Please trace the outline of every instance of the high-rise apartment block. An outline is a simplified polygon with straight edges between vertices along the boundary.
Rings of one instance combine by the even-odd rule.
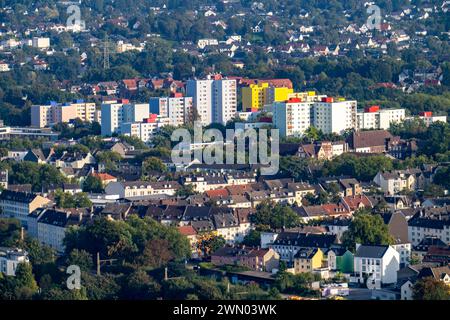
[[[193,98],[193,105],[200,120],[202,125],[206,126],[212,123],[220,123],[225,124],[234,117],[237,109],[236,80],[222,79],[221,75],[215,75],[213,78],[209,77],[205,80],[188,80],[186,87],[186,96]]]
[[[299,98],[292,98],[285,102],[275,102],[272,107],[273,117],[273,123],[280,131],[280,135],[284,137],[289,136],[301,136],[311,126],[312,120],[312,112],[313,102],[304,102]]]
[[[313,125],[325,134],[336,133],[341,134],[348,129],[355,129],[357,125],[357,101],[350,101],[342,100],[334,101],[334,98],[328,97],[319,102],[314,102],[313,109]]]
[[[150,114],[148,117],[139,122],[132,122],[122,123],[120,129],[120,133],[124,135],[137,137],[144,142],[150,142],[150,141],[154,134],[158,129],[162,127],[170,124],[170,120],[166,117],[162,117],[155,114]]]
[[[31,107],[31,126],[40,127],[40,128],[60,123],[68,122],[77,118],[83,121],[91,122],[95,121],[99,121],[96,111],[95,103],[87,103],[82,100],[76,100],[71,103],[59,104],[55,102],[50,102],[50,105],[35,105]]]
[[[248,86],[242,88],[242,106],[243,110],[252,111],[257,111],[262,109],[266,105],[287,100],[289,97],[289,95],[293,93],[293,89],[286,87],[276,87],[269,84],[269,82],[261,82],[259,83],[251,84]]]
[[[357,121],[358,129],[381,129],[385,130],[389,129],[391,123],[399,123],[405,119],[405,109],[382,109],[378,106],[372,106],[365,108],[363,112],[357,112]]]
[[[341,100],[335,102],[333,98],[323,97],[320,99],[311,97],[305,101],[300,98],[292,98],[284,102],[277,102],[272,105],[273,119],[273,123],[280,131],[280,136],[301,136],[311,125],[325,133],[333,133],[342,134],[345,130],[356,128],[356,101],[347,101]]]
[[[185,124],[192,122],[193,118],[193,97],[183,97],[181,93],[176,93],[171,97],[160,97],[150,98],[150,111],[152,114],[156,114],[160,116],[169,118],[170,125],[177,126]]]
[[[124,123],[140,122],[149,117],[150,111],[149,104],[130,104],[128,100],[124,99],[116,101],[102,104],[101,109],[101,135],[111,135],[114,133],[121,133],[121,125]]]

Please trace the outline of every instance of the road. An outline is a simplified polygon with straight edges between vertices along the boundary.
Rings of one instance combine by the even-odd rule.
[[[349,288],[349,296],[344,297],[349,300],[371,300],[372,294],[370,289],[364,288]]]

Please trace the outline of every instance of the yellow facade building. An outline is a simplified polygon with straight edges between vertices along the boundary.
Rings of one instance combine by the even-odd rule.
[[[309,248],[305,249],[300,249],[297,253],[294,258],[294,266],[295,274],[308,272],[312,272],[315,269],[322,268],[322,261],[324,257],[322,250],[318,248]]]
[[[288,96],[293,93],[293,89],[285,87],[274,87],[269,85],[269,83],[263,82],[256,84],[251,84],[247,87],[242,87],[242,102],[243,110],[249,111],[253,111],[260,110],[266,105],[270,104],[274,102],[279,102],[288,100]]]

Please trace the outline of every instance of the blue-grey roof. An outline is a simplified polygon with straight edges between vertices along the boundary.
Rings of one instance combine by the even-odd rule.
[[[374,258],[382,258],[389,247],[388,245],[383,245],[379,246],[373,245],[361,245],[357,250],[355,256],[355,257]]]

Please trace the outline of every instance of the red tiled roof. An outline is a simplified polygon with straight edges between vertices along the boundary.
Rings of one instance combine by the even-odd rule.
[[[355,210],[359,208],[360,204],[361,204],[365,207],[372,207],[372,205],[369,199],[364,195],[360,195],[358,196],[348,196],[343,198],[344,202],[349,206],[350,210]]]
[[[103,181],[112,180],[116,179],[117,178],[107,173],[92,173],[91,175],[98,178]]]
[[[342,214],[348,214],[350,213],[346,208],[341,205],[333,204],[325,204],[321,206],[329,215]]]
[[[196,235],[197,233],[193,227],[189,225],[190,226],[182,226],[178,227],[178,230],[182,235],[187,236]]]
[[[136,79],[126,79],[122,80],[122,81],[126,88],[130,89],[134,89],[137,88],[137,84],[138,80]]]
[[[215,189],[217,190],[213,190],[205,191],[205,194],[210,198],[219,198],[228,197],[229,195],[228,191],[225,189]]]

